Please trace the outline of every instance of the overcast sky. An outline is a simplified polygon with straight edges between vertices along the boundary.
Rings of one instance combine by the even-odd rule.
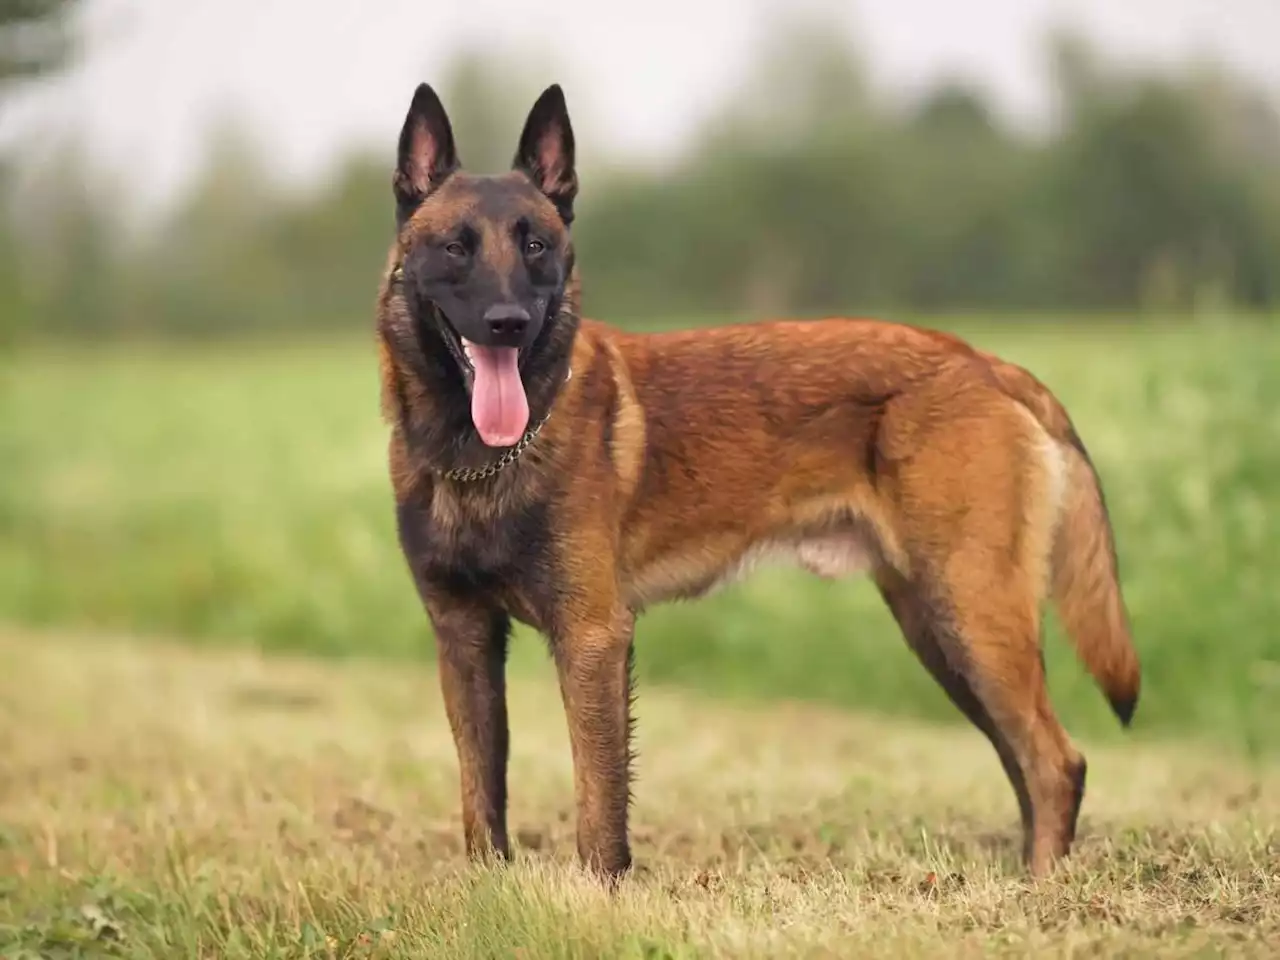
[[[505,54],[513,76],[523,76],[522,48],[559,64],[559,74],[534,79],[564,83],[576,126],[612,150],[659,158],[679,146],[683,134],[737,82],[774,9],[805,6],[831,10],[833,26],[860,40],[879,83],[909,88],[944,74],[963,74],[984,84],[1014,114],[1034,115],[1045,99],[1035,42],[1051,22],[1078,23],[1114,54],[1147,60],[1211,53],[1280,92],[1280,0],[859,0],[801,3],[794,0],[655,0],[620,7],[606,0],[507,0],[89,0],[87,61],[72,77],[20,103],[2,125],[6,136],[50,136],[78,129],[96,159],[124,172],[135,187],[160,198],[179,185],[199,158],[202,133],[220,110],[242,111],[279,166],[306,178],[321,172],[352,139],[391,148],[414,84],[438,79],[450,54],[469,41]]]

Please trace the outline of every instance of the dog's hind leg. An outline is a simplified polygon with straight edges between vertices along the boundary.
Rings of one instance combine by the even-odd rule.
[[[1086,763],[1057,720],[1048,698],[1037,621],[1031,602],[1013,585],[989,584],[981,596],[945,594],[937,584],[921,587],[907,582],[893,573],[877,575],[881,590],[915,653],[959,708],[992,743],[1017,796],[1023,827],[1023,859],[1033,876],[1046,875],[1056,860],[1067,854],[1074,839],[1077,815],[1083,796]]]
[[[883,569],[876,572],[875,582],[913,652],[946,693],[953,703],[991,742],[1016,794],[1021,819],[1024,859],[1028,856],[1032,825],[1032,807],[1026,781],[1010,743],[997,726],[987,708],[970,684],[963,661],[957,664],[954,652],[958,646],[956,639],[946,634],[946,622],[912,584],[893,570]]]
[[[1060,501],[1061,464],[1044,442],[1043,431],[1020,413],[1009,416],[996,406],[986,422],[933,431],[897,473],[901,539],[909,562],[876,572],[880,589],[916,653],[962,711],[991,740],[1017,795],[1024,828],[1024,862],[1033,876],[1044,876],[1071,847],[1084,788],[1086,763],[1059,722],[1049,700],[1041,644],[1041,612],[1048,584],[1048,562]]]

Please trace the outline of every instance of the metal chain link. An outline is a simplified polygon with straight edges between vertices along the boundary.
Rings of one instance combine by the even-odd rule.
[[[538,435],[550,416],[550,410],[534,427],[526,431],[518,443],[506,451],[494,462],[480,469],[466,468],[455,468],[445,472],[444,477],[452,481],[471,482],[491,477],[519,458]]]

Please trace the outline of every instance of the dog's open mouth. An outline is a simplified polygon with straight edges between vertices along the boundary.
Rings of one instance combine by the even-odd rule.
[[[519,369],[519,349],[515,347],[498,347],[476,344],[461,336],[446,319],[444,325],[448,330],[451,349],[469,377],[471,389],[471,413],[474,426],[484,444],[493,447],[509,447],[518,443],[527,428],[529,417],[528,401]]]
[[[471,408],[473,423],[483,442],[492,447],[507,447],[518,443],[526,428],[529,418],[528,401],[518,366],[519,354],[518,348],[481,346],[460,337],[463,350],[473,373]]]

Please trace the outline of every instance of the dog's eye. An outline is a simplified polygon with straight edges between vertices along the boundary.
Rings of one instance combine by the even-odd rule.
[[[541,240],[531,239],[525,244],[525,252],[527,256],[537,256],[546,250],[546,245]]]
[[[444,249],[447,254],[454,257],[461,257],[466,255],[466,251],[464,246],[461,242],[453,241],[445,245]]]

